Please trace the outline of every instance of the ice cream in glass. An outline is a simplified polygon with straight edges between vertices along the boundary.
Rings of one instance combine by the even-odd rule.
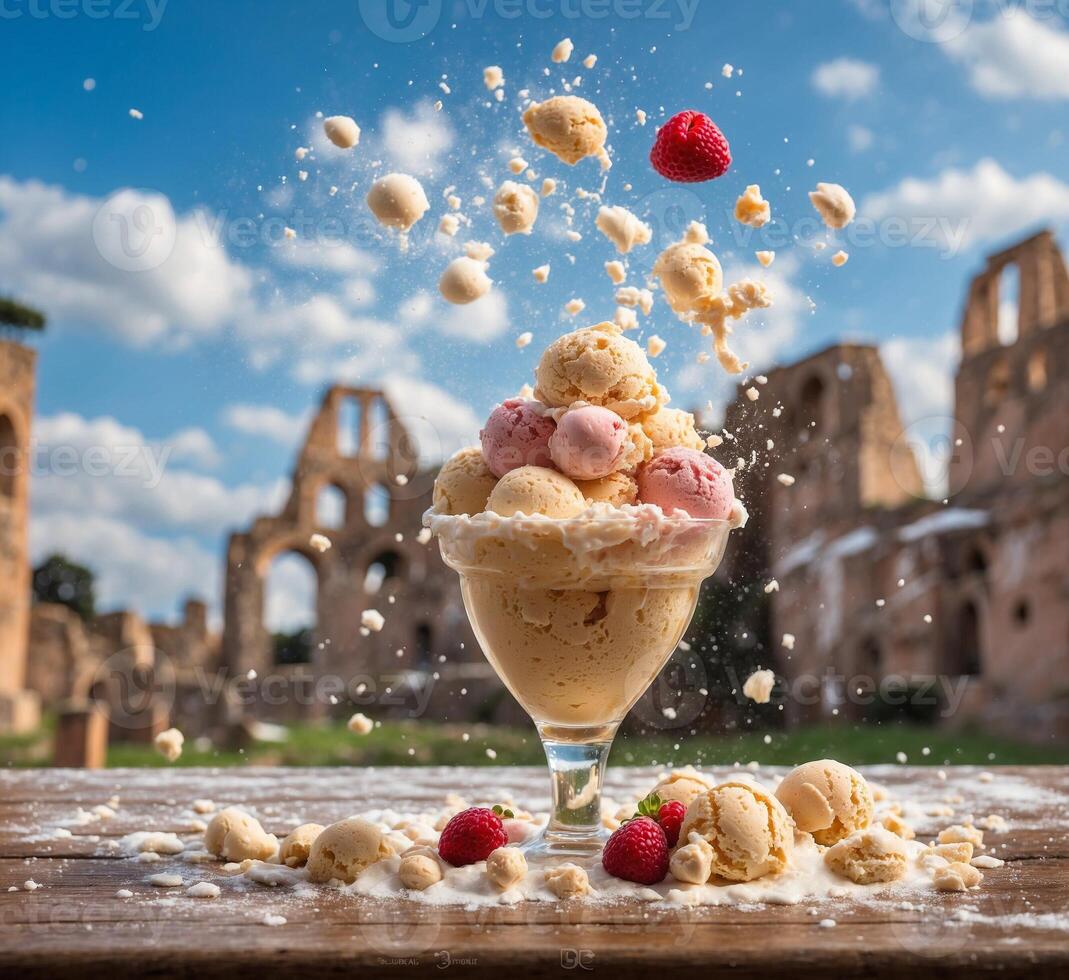
[[[707,454],[691,414],[666,407],[668,398],[642,348],[609,322],[560,336],[541,356],[533,389],[496,407],[481,432],[481,447],[462,450],[441,468],[427,522],[438,538],[444,560],[459,573],[465,607],[484,654],[538,728],[552,774],[553,807],[546,831],[530,848],[555,856],[596,853],[604,843],[599,794],[606,760],[618,725],[663,667],[690,623],[702,583],[720,564],[730,530],[744,523],[745,513],[733,493],[732,474]]]

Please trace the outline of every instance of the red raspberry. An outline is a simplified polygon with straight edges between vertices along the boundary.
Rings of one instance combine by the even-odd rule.
[[[667,179],[678,182],[700,182],[714,179],[726,173],[732,163],[729,142],[713,121],[703,113],[687,110],[676,115],[661,127],[649,157],[655,170]]]
[[[655,884],[663,880],[667,874],[669,862],[668,843],[664,832],[658,823],[647,817],[639,817],[624,824],[611,835],[602,853],[602,864],[606,871],[614,877],[647,885]]]
[[[681,827],[686,814],[686,808],[681,801],[669,801],[659,808],[657,820],[664,832],[667,839],[668,846],[673,848],[677,844]]]
[[[460,812],[450,819],[440,836],[438,850],[442,859],[455,866],[469,865],[486,859],[493,850],[508,845],[508,837],[499,816],[490,809],[475,807]]]

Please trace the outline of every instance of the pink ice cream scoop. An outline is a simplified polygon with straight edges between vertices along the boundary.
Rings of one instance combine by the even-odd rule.
[[[481,447],[486,464],[492,473],[499,478],[514,469],[527,465],[552,468],[552,463],[548,443],[556,427],[554,420],[542,412],[537,404],[520,398],[506,400],[494,409],[480,434]]]
[[[668,514],[677,509],[684,511],[693,518],[712,519],[728,519],[735,501],[731,474],[713,458],[695,450],[676,447],[662,452],[642,467],[637,476],[639,500],[643,503],[655,504]]]
[[[553,461],[562,472],[573,479],[584,480],[600,479],[615,471],[623,454],[628,434],[625,422],[616,413],[602,407],[588,406],[567,412],[560,420],[549,442],[549,449]]]

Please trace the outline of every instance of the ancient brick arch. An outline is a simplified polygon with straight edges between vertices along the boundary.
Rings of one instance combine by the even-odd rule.
[[[273,649],[264,621],[265,582],[273,560],[286,553],[299,553],[311,563],[317,578],[316,668],[342,674],[358,672],[377,658],[396,655],[388,646],[405,647],[413,618],[399,614],[397,626],[368,638],[360,633],[360,613],[365,609],[402,596],[406,602],[419,602],[433,617],[443,590],[431,580],[432,551],[415,540],[434,476],[420,467],[418,449],[382,391],[338,386],[328,389],[298,455],[288,499],[277,515],[257,517],[248,530],[232,535],[228,548],[223,659],[228,670],[242,675],[252,669],[261,675],[273,667]],[[317,503],[325,487],[335,487],[345,496],[345,515],[339,527],[323,527],[318,520]],[[386,521],[381,527],[370,524],[365,511],[366,498],[376,486],[386,495]],[[357,429],[350,453],[342,450],[339,430],[346,402],[357,407]],[[366,587],[369,566],[384,556],[391,556],[380,588],[372,593]],[[322,551],[310,544],[313,534],[327,537],[331,546]]]
[[[1015,265],[1019,271],[1018,322],[1017,337],[1022,340],[1041,328],[1054,325],[1069,315],[1069,277],[1064,260],[1051,231],[1045,230],[988,258],[985,268],[971,283],[962,322],[962,345],[964,357],[968,357],[999,346],[998,327],[1001,280],[1007,268]]]

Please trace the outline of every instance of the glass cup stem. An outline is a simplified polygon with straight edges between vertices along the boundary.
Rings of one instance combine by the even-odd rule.
[[[548,824],[542,836],[531,844],[528,849],[548,856],[575,857],[591,856],[599,853],[609,835],[601,820],[601,794],[606,764],[617,724],[588,729],[563,729],[556,726],[538,725],[538,730],[548,762],[551,776],[552,807]]]

